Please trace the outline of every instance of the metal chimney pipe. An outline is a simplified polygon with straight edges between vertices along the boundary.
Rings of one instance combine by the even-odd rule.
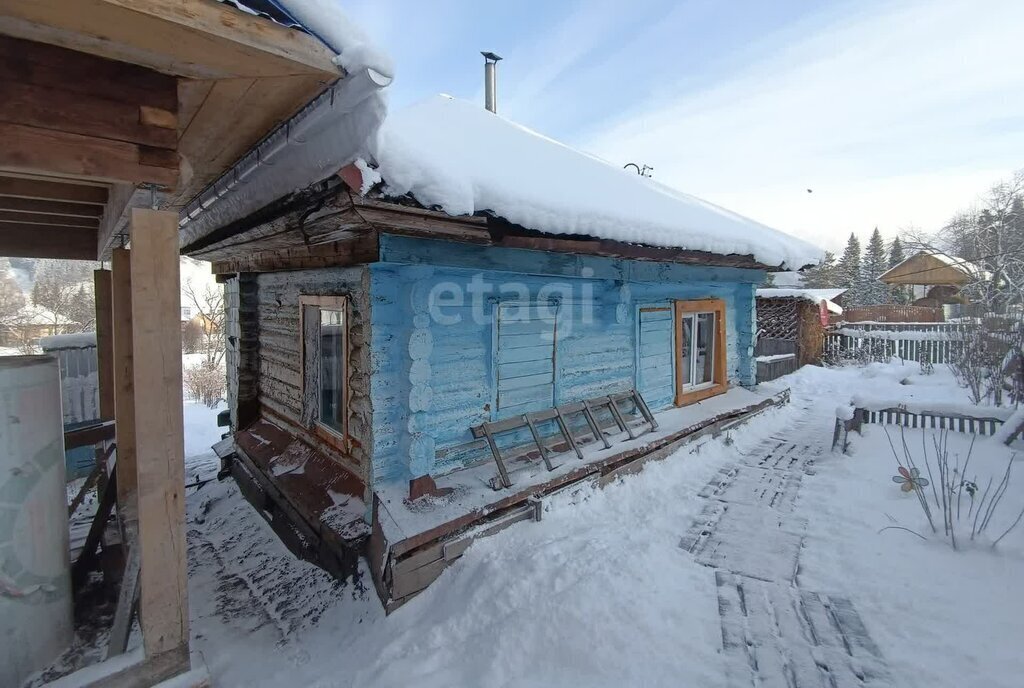
[[[485,59],[485,108],[493,113],[497,112],[496,93],[496,63],[503,58],[492,52],[481,52]]]

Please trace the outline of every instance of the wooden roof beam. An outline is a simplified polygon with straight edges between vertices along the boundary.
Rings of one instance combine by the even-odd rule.
[[[175,151],[31,126],[0,122],[0,140],[5,142],[0,148],[0,168],[35,173],[84,177],[111,182],[146,183],[172,188],[178,184],[178,156]]]
[[[31,213],[0,210],[0,223],[10,223],[34,225],[60,226],[75,227],[98,228],[100,223],[99,217],[78,217],[45,213]]]
[[[0,198],[7,197],[23,199],[50,200],[55,201],[97,205],[102,206],[107,203],[108,195],[107,187],[103,185],[93,185],[28,177],[20,176],[0,176]]]
[[[103,212],[103,206],[96,204],[91,204],[4,196],[0,194],[0,211],[6,211],[20,213],[43,213],[68,217],[87,218],[99,218]]]
[[[97,253],[97,230],[92,228],[78,228],[72,227],[0,222],[0,255],[10,257],[72,259],[79,260],[95,260]]]

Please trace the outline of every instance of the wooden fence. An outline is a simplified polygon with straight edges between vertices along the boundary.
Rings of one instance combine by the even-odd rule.
[[[853,329],[871,332],[877,331],[896,332],[910,331],[936,333],[959,333],[972,326],[971,324],[951,322],[934,323],[930,322],[912,322],[894,323],[872,322],[839,322],[833,326],[837,328]]]
[[[939,323],[944,322],[944,312],[942,307],[932,307],[890,304],[845,308],[841,319],[847,322],[913,323]]]
[[[851,360],[871,361],[876,360],[888,360],[892,357],[913,361],[927,361],[933,364],[950,363],[961,350],[961,337],[956,331],[882,330],[862,329],[859,323],[852,326],[837,329],[827,333],[825,345],[825,358],[832,361]]]
[[[919,411],[915,412],[902,408],[869,409],[857,407],[853,411],[852,418],[845,420],[840,418],[836,419],[832,445],[833,450],[840,442],[845,453],[848,446],[848,436],[851,431],[860,432],[863,424],[880,424],[901,426],[905,428],[944,429],[956,432],[988,436],[994,435],[1007,420],[1001,417],[966,415],[962,413],[935,411]]]
[[[1006,421],[1000,417],[986,417],[966,415],[961,413],[934,411],[911,412],[900,408],[891,408],[875,410],[857,408],[855,412],[855,418],[859,417],[863,424],[881,424],[901,426],[908,428],[920,428],[943,429],[965,433],[985,435],[993,435]]]
[[[759,337],[755,351],[757,371],[756,378],[758,382],[766,382],[796,371],[799,366],[796,342],[791,340],[763,337]]]

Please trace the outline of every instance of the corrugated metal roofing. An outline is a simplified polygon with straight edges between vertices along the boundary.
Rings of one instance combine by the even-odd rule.
[[[297,29],[306,32],[305,28],[295,21],[274,2],[270,0],[218,0],[219,2],[232,6],[241,11],[258,16],[290,28]]]

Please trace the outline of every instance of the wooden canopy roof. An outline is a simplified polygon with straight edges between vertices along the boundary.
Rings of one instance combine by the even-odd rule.
[[[121,244],[130,207],[180,208],[276,127],[344,74],[332,63],[333,53],[312,36],[212,0],[0,0],[0,155],[0,255],[92,259],[106,257],[112,247]]]

